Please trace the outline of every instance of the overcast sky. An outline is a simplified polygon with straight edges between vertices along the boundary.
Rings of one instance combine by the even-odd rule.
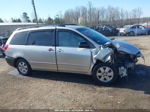
[[[126,10],[131,10],[138,7],[142,8],[143,12],[143,16],[149,16],[150,18],[150,0],[39,0],[35,0],[35,2],[37,10],[38,16],[40,16],[42,18],[46,18],[49,16],[54,17],[57,13],[62,12],[62,14],[65,10],[74,8],[78,6],[87,6],[88,2],[89,1],[91,1],[94,7],[103,7],[112,6],[122,8]],[[27,12],[31,19],[33,16],[33,11],[31,3],[31,0],[0,0],[0,18],[9,20],[9,19],[13,17],[14,18],[20,18],[22,13],[25,12]]]

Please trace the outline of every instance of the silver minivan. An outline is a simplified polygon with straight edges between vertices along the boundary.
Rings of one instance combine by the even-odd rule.
[[[25,75],[30,75],[32,72],[32,70],[49,71],[76,73],[92,75],[96,82],[106,85],[115,82],[118,77],[124,77],[128,75],[128,71],[134,68],[138,58],[143,56],[140,51],[137,47],[127,42],[120,40],[114,39],[112,40],[97,32],[87,27],[74,25],[66,25],[62,26],[53,26],[39,27],[24,29],[19,29],[15,31],[10,37],[4,47],[6,57],[5,58],[8,64],[12,66],[17,68],[20,74]]]

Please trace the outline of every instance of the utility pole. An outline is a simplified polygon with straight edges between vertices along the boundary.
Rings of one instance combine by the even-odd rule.
[[[37,25],[38,25],[38,19],[35,6],[34,0],[32,0],[33,10],[34,8],[34,13]]]

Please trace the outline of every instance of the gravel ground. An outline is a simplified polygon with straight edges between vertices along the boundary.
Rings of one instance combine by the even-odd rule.
[[[137,37],[117,37],[117,38],[129,41],[132,43],[137,45],[142,51],[145,57],[145,64],[137,67],[139,68],[137,73],[131,74],[128,78],[120,80],[120,81],[110,87],[98,86],[95,84],[90,76],[83,75],[77,74],[57,73],[51,72],[34,72],[32,76],[28,77],[23,76],[19,75],[17,71],[13,68],[8,65],[3,58],[0,58],[0,108],[3,109],[150,109],[150,48],[150,36],[139,36]]]

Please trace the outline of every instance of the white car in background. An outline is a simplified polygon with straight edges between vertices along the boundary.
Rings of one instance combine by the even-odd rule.
[[[126,35],[126,34],[125,30],[130,27],[132,26],[130,25],[126,25],[121,28],[119,28],[119,36],[123,36]]]

